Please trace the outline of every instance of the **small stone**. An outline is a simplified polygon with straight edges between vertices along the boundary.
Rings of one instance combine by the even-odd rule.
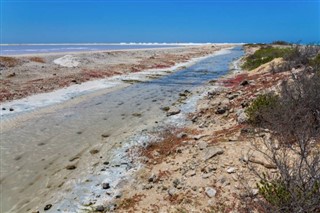
[[[181,181],[179,179],[175,179],[173,182],[174,187],[176,187],[181,184]]]
[[[211,147],[209,148],[208,148],[205,154],[204,159],[206,161],[218,155],[220,155],[224,153],[224,152],[221,148],[215,147]]]
[[[216,195],[217,191],[214,189],[210,187],[206,187],[205,190],[206,195],[210,198],[214,197]]]
[[[144,185],[142,189],[144,190],[148,190],[152,188],[153,188],[152,184],[148,184]]]
[[[234,173],[235,173],[236,168],[232,167],[230,167],[227,169],[227,173],[231,174]]]
[[[168,191],[168,193],[170,196],[174,196],[176,192],[176,191],[174,188],[170,188]]]
[[[170,116],[178,114],[182,111],[181,110],[175,107],[171,107],[167,112],[167,116]]]
[[[74,165],[70,165],[66,166],[67,171],[68,170],[72,170],[76,169],[76,166]]]
[[[227,108],[223,107],[218,107],[218,109],[214,112],[217,114],[224,114],[227,110]]]
[[[187,177],[191,177],[196,175],[196,171],[194,170],[189,170],[186,174]]]
[[[110,136],[109,134],[105,133],[104,132],[101,136],[104,138],[106,138]]]
[[[252,189],[252,195],[255,196],[259,193],[259,190],[257,189]]]
[[[52,204],[47,204],[44,208],[45,211],[49,210],[52,206]]]
[[[98,153],[100,151],[96,149],[92,149],[91,151],[90,149],[90,154],[92,154],[93,155]]]
[[[185,138],[189,135],[186,134],[188,133],[182,132],[178,134],[177,137],[180,138]]]
[[[244,110],[242,109],[241,109],[236,112],[237,116],[237,119],[238,123],[243,124],[241,123],[246,123],[248,121],[248,117]]]
[[[13,108],[9,108],[9,111],[14,111],[14,109]]]
[[[149,177],[148,182],[152,183],[156,181],[157,177],[155,174],[153,174]]]
[[[246,80],[242,81],[240,84],[241,86],[245,86],[249,85],[249,82]]]
[[[100,205],[96,207],[96,211],[101,212],[103,212],[105,209],[105,207],[101,205]]]
[[[204,141],[200,141],[198,144],[198,148],[201,150],[205,150],[203,149],[207,148],[208,143]]]
[[[204,179],[206,179],[212,176],[212,173],[205,173],[207,174],[203,174],[202,177]]]
[[[110,188],[110,184],[108,183],[103,183],[102,186],[103,189],[109,189]]]
[[[122,193],[119,193],[114,197],[118,199],[122,197]]]

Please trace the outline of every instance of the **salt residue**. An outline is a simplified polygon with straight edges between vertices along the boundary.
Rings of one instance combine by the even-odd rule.
[[[40,108],[64,102],[73,98],[93,92],[98,90],[110,88],[121,85],[125,84],[125,81],[131,80],[144,81],[151,80],[147,75],[167,75],[169,71],[175,71],[180,69],[184,67],[190,66],[199,61],[209,57],[226,54],[229,53],[231,48],[225,48],[214,53],[206,56],[191,59],[188,62],[180,63],[168,68],[152,69],[146,70],[142,72],[132,73],[125,75],[109,77],[109,78],[90,81],[79,84],[73,85],[66,88],[59,89],[52,92],[47,93],[37,94],[21,99],[11,101],[7,102],[1,104],[1,108],[5,108],[8,110],[1,110],[0,114],[2,119],[8,118],[17,114],[34,110]],[[14,111],[9,111],[10,108],[14,109]],[[67,56],[61,57],[63,58]]]
[[[57,64],[64,67],[77,67],[80,63],[77,58],[71,55],[66,55],[64,56],[54,60],[53,62],[56,64]]]

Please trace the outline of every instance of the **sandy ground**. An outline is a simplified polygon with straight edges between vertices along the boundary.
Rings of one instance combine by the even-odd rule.
[[[178,63],[185,62],[193,58],[210,54],[217,50],[231,45],[222,45],[218,46],[212,45],[206,45],[202,46],[181,47],[171,48],[150,49],[134,50],[108,51],[91,52],[89,53],[82,52],[70,53],[61,53],[57,54],[53,53],[33,55],[27,55],[11,57],[0,57],[0,70],[1,77],[0,82],[1,86],[0,91],[0,102],[22,98],[34,94],[48,92],[61,88],[80,83],[96,79],[142,71],[148,69],[165,68],[170,67]]]

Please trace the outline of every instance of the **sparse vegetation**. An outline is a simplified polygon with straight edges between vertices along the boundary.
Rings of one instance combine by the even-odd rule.
[[[29,60],[33,62],[41,63],[45,63],[45,60],[43,58],[39,57],[30,57]]]
[[[248,117],[250,122],[253,124],[258,124],[262,121],[264,112],[265,110],[269,110],[275,107],[277,103],[278,99],[278,98],[276,95],[272,94],[268,93],[270,94],[259,95],[251,104],[246,110],[246,113]]]
[[[320,140],[320,76],[317,74],[309,74],[305,71],[300,73],[293,75],[292,80],[283,82],[278,98],[274,99],[272,94],[258,97],[252,104],[249,111],[255,120],[260,122],[252,122],[253,125],[262,131],[265,129],[271,131],[270,136],[265,136],[262,140],[263,147],[256,146],[257,150],[263,154],[268,161],[276,166],[277,170],[277,175],[267,175],[256,172],[261,181],[258,185],[260,194],[263,196],[262,203],[265,208],[272,212],[320,212],[320,150],[319,146]]]
[[[0,65],[1,69],[3,66],[3,68],[14,67],[22,63],[21,62],[19,59],[12,57],[8,57],[0,56]]]
[[[118,210],[119,209],[126,210],[130,209],[134,209],[135,206],[141,201],[144,196],[145,198],[145,195],[137,194],[134,195],[134,196],[130,198],[126,198],[122,200],[119,204]]]
[[[273,41],[272,44],[275,45],[290,45],[290,43],[282,40],[276,40],[278,41]]]
[[[263,46],[253,54],[247,57],[245,62],[242,66],[243,69],[252,70],[260,66],[261,65],[271,61],[276,58],[285,57],[291,53],[292,52],[292,48],[281,48],[269,46]]]

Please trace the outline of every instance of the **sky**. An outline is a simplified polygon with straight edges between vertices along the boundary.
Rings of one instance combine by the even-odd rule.
[[[300,42],[305,43],[320,42],[320,0],[198,0],[117,0],[0,0],[1,12],[1,43],[95,43],[130,42],[270,42],[276,40],[283,40],[291,42]]]

